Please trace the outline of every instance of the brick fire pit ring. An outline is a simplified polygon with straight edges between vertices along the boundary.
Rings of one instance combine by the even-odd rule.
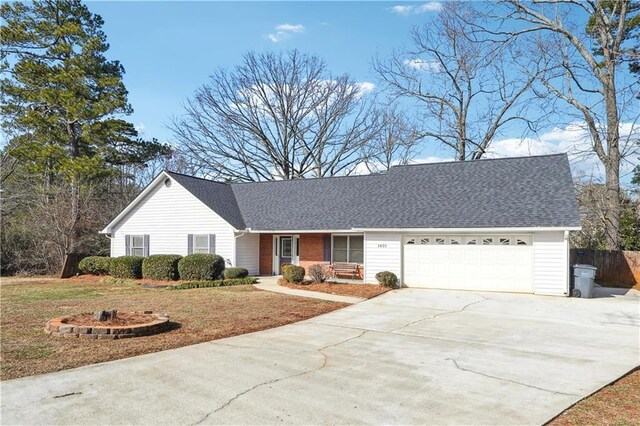
[[[66,316],[51,319],[46,323],[45,332],[51,336],[97,339],[119,339],[146,336],[160,333],[166,331],[170,328],[169,316],[165,314],[158,314],[151,311],[135,312],[136,313],[151,315],[154,319],[152,321],[143,323],[123,326],[109,325],[100,326],[90,325],[81,325],[70,323],[69,320],[73,316]]]

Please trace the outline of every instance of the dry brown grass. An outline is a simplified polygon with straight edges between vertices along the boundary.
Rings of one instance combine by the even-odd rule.
[[[595,425],[611,426],[616,425],[640,425],[640,368],[610,385],[605,387],[591,396],[579,402],[564,412],[548,424],[552,426]]]
[[[101,283],[99,278],[78,280],[10,278],[0,280],[0,299],[2,306],[0,314],[0,352],[2,360],[0,375],[1,380],[56,371],[194,344],[275,327],[316,316],[346,306],[345,304],[291,296],[258,290],[252,286],[243,286],[180,290],[143,289],[138,284],[124,280]],[[61,316],[107,309],[116,309],[120,311],[151,311],[169,314],[172,322],[180,323],[180,327],[159,335],[120,340],[100,340],[52,337],[44,333],[46,320]]]
[[[278,283],[283,286],[294,289],[313,291],[339,295],[360,297],[366,299],[374,297],[389,291],[390,289],[379,285],[357,284],[335,283],[325,282],[327,283],[314,283],[310,282],[302,284],[297,284],[291,283],[281,278]]]

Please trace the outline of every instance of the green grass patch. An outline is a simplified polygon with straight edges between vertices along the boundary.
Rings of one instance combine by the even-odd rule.
[[[200,288],[221,287],[230,286],[245,285],[249,285],[257,283],[257,279],[254,277],[248,277],[246,278],[237,279],[221,280],[197,281],[185,281],[180,284],[172,286],[168,286],[167,289],[172,290],[180,290]]]
[[[100,279],[100,283],[102,284],[113,285],[120,285],[137,286],[138,284],[137,282],[129,279],[122,278],[106,277],[105,277]]]

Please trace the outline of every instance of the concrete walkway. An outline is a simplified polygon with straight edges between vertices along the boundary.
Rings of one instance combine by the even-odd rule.
[[[258,283],[253,285],[257,288],[262,290],[291,295],[310,298],[346,303],[353,304],[361,302],[367,299],[351,296],[345,296],[319,292],[315,291],[311,291],[294,289],[278,285],[277,281],[279,277],[275,276],[263,276],[258,278]]]
[[[574,299],[513,294],[404,289],[387,293],[340,310],[286,326],[196,345],[66,371],[1,382],[1,424],[152,424],[156,425],[195,424],[448,424],[539,425],[640,364],[638,295],[633,293],[593,299]]]

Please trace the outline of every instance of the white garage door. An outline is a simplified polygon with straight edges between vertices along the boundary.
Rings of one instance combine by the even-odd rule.
[[[531,235],[446,235],[436,236],[430,235],[413,235],[403,237],[403,265],[404,283],[410,287],[494,291],[525,292],[533,292],[533,248]]]

